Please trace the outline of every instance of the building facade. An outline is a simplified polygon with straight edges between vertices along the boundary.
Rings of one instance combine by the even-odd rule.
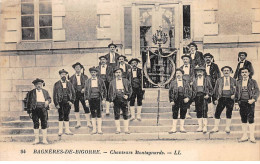
[[[52,95],[52,87],[59,77],[58,71],[63,68],[68,70],[71,75],[74,71],[71,65],[79,61],[85,66],[86,70],[90,67],[98,65],[98,57],[108,52],[107,45],[112,42],[118,45],[118,53],[126,55],[128,59],[134,57],[141,58],[141,53],[145,47],[153,47],[152,36],[160,27],[168,36],[168,41],[163,47],[177,48],[177,67],[182,64],[180,57],[183,53],[183,48],[193,40],[198,46],[199,50],[205,53],[209,52],[214,55],[215,61],[220,67],[228,65],[235,69],[237,64],[237,56],[239,51],[244,51],[248,53],[248,58],[252,63],[255,69],[254,79],[260,81],[259,72],[257,68],[260,60],[260,0],[152,0],[96,0],[92,1],[86,0],[1,0],[0,47],[0,66],[1,72],[0,77],[0,104],[1,115],[10,114],[16,115],[22,111],[22,101],[27,91],[33,87],[31,81],[37,77],[45,79],[47,89]]]

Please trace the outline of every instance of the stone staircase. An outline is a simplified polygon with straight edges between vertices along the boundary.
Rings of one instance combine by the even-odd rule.
[[[75,130],[76,121],[74,112],[71,109],[70,120],[70,129],[75,134],[71,136],[63,135],[58,137],[58,111],[52,106],[49,111],[48,132],[48,140],[52,142],[60,140],[69,140],[104,141],[113,141],[136,140],[173,140],[177,139],[184,140],[198,140],[202,139],[206,140],[213,139],[232,139],[236,140],[241,137],[241,119],[238,111],[233,111],[232,119],[231,132],[229,135],[224,132],[225,126],[225,110],[222,112],[220,125],[218,133],[209,133],[204,134],[201,132],[196,132],[198,125],[195,111],[191,112],[192,119],[186,119],[185,124],[186,133],[182,133],[178,132],[174,134],[168,134],[168,132],[171,128],[172,122],[172,114],[170,105],[167,101],[168,96],[167,91],[163,90],[161,96],[161,100],[159,108],[159,117],[157,117],[158,109],[158,104],[155,99],[157,92],[151,91],[146,93],[145,100],[143,104],[142,117],[142,121],[130,121],[129,125],[130,135],[123,134],[115,134],[116,129],[115,127],[113,109],[110,109],[110,115],[107,117],[103,111],[102,115],[103,121],[102,125],[103,135],[91,135],[92,128],[86,127],[86,122],[85,115],[81,112],[81,128]],[[30,142],[34,140],[33,129],[33,124],[27,113],[25,111],[18,119],[10,121],[1,122],[0,133],[0,141],[9,142],[21,141],[24,142]],[[255,135],[258,140],[260,137],[260,104],[257,102],[255,114],[256,130]],[[208,130],[210,131],[214,125],[214,118],[208,118]],[[123,120],[121,116],[121,127],[123,132]],[[194,106],[191,106],[191,110],[193,111]],[[177,130],[179,130],[179,126],[177,126]]]

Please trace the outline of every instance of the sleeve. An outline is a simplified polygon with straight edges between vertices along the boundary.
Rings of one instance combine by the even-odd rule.
[[[221,75],[218,65],[216,65],[217,78],[217,79],[221,77]],[[214,85],[213,87],[215,87]]]
[[[87,80],[84,84],[84,100],[88,99],[86,98],[87,92]]]
[[[254,91],[253,100],[254,98],[256,102],[259,96],[259,88],[257,83],[254,79]]]
[[[109,88],[108,93],[109,101],[112,102],[113,100],[113,89],[112,82],[109,83]]]
[[[107,91],[106,86],[104,81],[102,79],[102,84],[103,96],[102,94],[103,99],[106,99],[107,97]]]
[[[69,83],[71,88],[72,96],[72,100],[71,101],[74,105],[75,98],[76,100],[76,95],[75,90],[71,83]]]
[[[32,111],[32,107],[31,102],[32,104],[31,100],[32,102],[32,95],[31,97],[32,93],[31,95],[32,91],[29,91],[27,94],[27,112],[29,115]]]
[[[132,88],[131,84],[129,80],[127,80],[128,89],[128,93],[127,94],[129,99],[131,97],[132,93]]]
[[[46,91],[47,95],[47,100],[49,103],[49,105],[52,101],[50,96],[48,92],[49,91]]]
[[[54,84],[53,93],[53,100],[56,107],[58,105],[58,101],[56,87],[56,83]]]
[[[254,74],[254,71],[251,61],[248,68],[250,71],[250,75],[249,75],[250,77],[251,79]]]
[[[208,87],[209,91],[209,96],[212,96],[213,94],[213,88],[209,78],[207,78]]]
[[[216,82],[215,86],[214,86],[212,98],[215,100],[218,100],[218,92],[219,82],[219,78]]]
[[[239,69],[237,64],[236,72],[235,70],[234,77],[232,78],[237,79],[238,77],[238,75]]]
[[[172,102],[173,100],[173,82],[171,82],[169,89],[169,101]]]

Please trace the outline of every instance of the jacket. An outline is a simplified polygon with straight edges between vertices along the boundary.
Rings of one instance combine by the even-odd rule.
[[[100,95],[101,99],[105,99],[107,94],[107,92],[106,87],[104,82],[101,78],[97,78],[98,82],[98,86],[100,93]],[[89,100],[90,99],[91,91],[91,86],[92,78],[90,78],[86,81],[84,90],[84,92],[85,90],[84,95],[85,100]]]
[[[244,66],[241,68],[248,68],[250,72],[249,76],[251,79],[254,74],[254,70],[252,65],[250,61],[246,60],[245,59]],[[234,76],[235,79],[242,79],[241,75],[240,64],[241,63],[238,63]]]
[[[109,101],[112,102],[115,100],[116,96],[116,79],[114,79],[110,82],[109,87],[108,93]],[[124,78],[122,78],[123,86],[124,86],[125,94],[126,95],[128,96],[128,100],[131,96],[132,94],[132,87],[130,81]]]
[[[108,82],[112,81],[113,77],[114,79],[113,72],[113,68],[109,65],[107,65],[106,72],[106,79]],[[97,66],[96,69],[98,69],[99,73],[98,71],[98,76],[100,76],[101,70],[101,65]]]
[[[188,82],[190,82],[188,83],[192,82],[195,77],[193,76],[195,76],[194,73],[194,67],[191,63],[190,66],[189,77],[190,77]],[[183,70],[184,66],[183,64],[180,68]],[[187,78],[186,80],[188,80]]]
[[[142,89],[142,69],[138,68],[136,68],[137,70],[137,77],[140,84],[140,89]],[[132,84],[133,80],[133,69],[131,68],[129,69],[128,70],[128,77],[127,78],[130,82],[133,87],[133,82]]]
[[[55,106],[56,106],[62,101],[63,97],[63,87],[61,82],[60,80],[58,81],[54,84],[53,93],[53,98]],[[69,99],[71,103],[74,103],[76,97],[74,88],[73,88],[72,84],[68,81],[66,81],[66,84],[68,89],[69,95]]]
[[[36,94],[36,89],[31,90],[28,94],[28,98],[27,109],[27,113],[31,113],[33,109],[34,111],[36,108],[37,99]],[[43,94],[45,99],[45,101],[49,101],[49,105],[51,102],[51,98],[47,90],[43,89],[42,90]],[[48,110],[49,110],[49,106],[45,108],[47,109]]]
[[[128,78],[129,76],[129,72],[130,74],[129,69],[131,69],[131,66],[129,64],[125,63],[125,72],[122,73],[122,77],[124,78]],[[117,67],[120,67],[120,64],[118,63]]]
[[[203,85],[204,83],[203,88],[203,92],[205,95],[209,95],[209,97],[213,95],[213,90],[210,80],[210,78],[206,76],[204,76],[204,80]],[[193,99],[196,97],[197,93],[197,81],[198,77],[194,78],[194,80],[192,86],[193,95]]]
[[[257,83],[254,79],[250,79],[249,77],[247,87],[249,94],[249,98],[251,99],[255,99],[256,102],[259,96],[259,88]],[[242,80],[239,80],[237,83],[236,89],[236,93],[235,100],[236,102],[240,101],[242,94]]]
[[[178,97],[178,86],[176,78],[175,80],[170,83],[169,94],[169,98],[170,102],[175,101],[177,101]],[[183,80],[183,85],[184,93],[184,97],[187,98],[191,99],[192,97],[192,88],[190,86],[189,82],[184,79]]]
[[[209,73],[211,74],[209,74],[211,81],[212,86],[214,89],[217,79],[221,77],[221,75],[218,65],[212,62],[210,66]],[[205,66],[206,67],[207,67],[206,63]]]
[[[222,78],[217,79],[216,84],[214,88],[213,97],[215,100],[219,100],[217,99],[221,98],[224,85],[224,77],[220,77]],[[230,77],[230,87],[231,95],[235,95],[236,91],[236,80],[234,78]]]
[[[107,64],[110,65],[111,64],[110,61],[110,53],[106,54],[105,56],[107,59]],[[115,64],[119,63],[118,62],[117,58],[120,56],[118,53],[115,53]]]
[[[71,76],[69,80],[70,82],[73,86],[76,91],[77,87],[77,81],[76,74],[75,74]],[[88,78],[88,76],[81,73],[80,79],[81,83],[82,90],[84,87],[85,83]]]
[[[199,51],[196,51],[195,53],[195,57],[194,58],[191,62],[194,67],[198,66],[196,65],[200,66],[204,66],[205,65],[205,61],[203,55],[203,53]],[[190,55],[191,57],[191,54]]]

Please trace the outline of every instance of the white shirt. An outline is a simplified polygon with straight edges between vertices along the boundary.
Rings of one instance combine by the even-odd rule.
[[[190,73],[190,64],[186,65],[185,66],[184,64],[183,69],[185,75],[189,75]],[[186,66],[187,66],[187,67],[186,68]]]
[[[123,83],[121,78],[119,81],[117,78],[116,80],[116,89],[124,89]]]
[[[203,86],[204,80],[203,75],[200,79],[198,76],[197,82],[197,86]]]
[[[98,87],[98,80],[99,79],[95,78],[92,77],[91,83],[91,87]]]
[[[190,55],[192,59],[193,60],[194,60],[196,51],[195,52],[190,54]]]
[[[111,53],[110,51],[110,63],[115,63],[115,59],[116,61],[115,57],[115,53]],[[113,59],[114,59],[114,60],[113,61]]]
[[[178,80],[180,79],[177,79],[177,83],[178,87],[183,87],[183,83],[182,79]]]
[[[242,79],[242,87],[247,87],[248,81],[248,77],[246,80]]]
[[[80,74],[76,74],[77,84],[77,85],[81,85],[81,77],[80,79],[81,75],[81,72]]]
[[[36,88],[36,94],[37,102],[45,102],[45,100],[42,90],[37,90]]]
[[[210,69],[211,63],[210,65],[206,64],[206,71],[207,75],[210,75]]]
[[[120,64],[120,68],[122,68],[124,73],[125,71],[125,63],[123,64],[124,65]]]
[[[101,65],[101,69],[100,73],[104,75],[105,74],[106,74],[107,65],[105,64],[106,65]]]
[[[63,88],[66,88],[66,80],[65,82],[61,81]]]
[[[240,64],[240,68],[243,68],[245,60],[244,61],[240,61],[239,64]]]
[[[223,90],[230,90],[230,78],[228,77],[224,77],[224,83]],[[229,85],[227,86],[225,86],[225,85],[227,81]]]
[[[134,69],[132,70],[133,78],[135,78],[137,77],[137,67],[135,71]]]

